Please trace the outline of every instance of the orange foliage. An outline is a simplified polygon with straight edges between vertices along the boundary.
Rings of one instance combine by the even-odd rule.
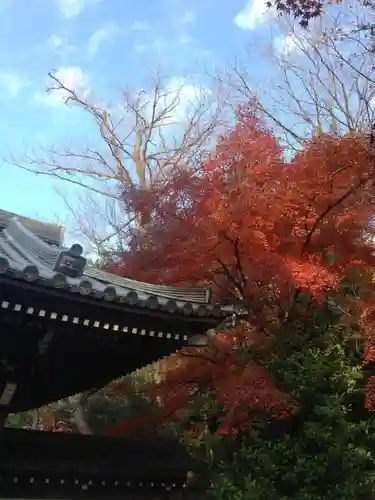
[[[352,267],[374,265],[373,249],[360,238],[367,228],[374,204],[372,181],[374,167],[366,138],[349,136],[341,139],[323,135],[316,138],[290,162],[283,161],[282,151],[274,137],[253,116],[239,115],[237,127],[218,142],[216,151],[201,167],[201,171],[192,173],[184,169],[177,169],[166,184],[161,187],[155,197],[154,220],[145,231],[135,237],[133,244],[138,250],[121,255],[121,262],[109,267],[114,272],[154,282],[171,283],[211,283],[219,297],[238,288],[242,300],[259,293],[256,283],[261,282],[271,286],[273,291],[289,293],[290,285],[322,291],[335,285],[342,275]],[[335,263],[329,262],[328,255],[335,255]]]
[[[158,384],[150,385],[149,392],[155,402],[162,402],[153,411],[119,423],[109,430],[108,435],[140,434],[165,422],[168,418],[178,415],[186,406],[193,396],[203,389],[213,391],[224,415],[218,433],[226,434],[242,427],[244,422],[249,423],[252,414],[266,414],[271,418],[284,419],[296,410],[296,406],[291,398],[274,387],[272,380],[265,367],[246,362],[232,362],[238,352],[239,344],[251,344],[255,342],[252,329],[242,326],[236,328],[228,335],[219,335],[213,338],[208,346],[204,348],[186,348],[180,351],[180,355],[174,368],[169,370],[164,381]],[[258,347],[263,349],[266,344],[257,338]]]
[[[374,247],[364,236],[374,211],[374,182],[375,164],[369,138],[351,135],[340,138],[324,135],[317,136],[290,161],[286,161],[281,148],[276,139],[254,114],[250,107],[240,110],[233,130],[219,140],[215,150],[197,171],[192,172],[185,168],[177,167],[168,180],[152,194],[153,218],[146,231],[135,235],[129,250],[108,267],[113,272],[145,281],[190,285],[210,284],[217,300],[243,304],[249,311],[251,321],[258,320],[258,333],[263,330],[270,316],[275,320],[279,310],[291,301],[296,289],[308,291],[317,297],[336,287],[342,277],[356,269],[373,268],[375,263]],[[188,401],[198,384],[213,388],[226,416],[222,428],[240,426],[259,410],[282,419],[294,409],[293,401],[274,387],[265,367],[238,363],[238,346],[233,342],[219,348],[218,339],[215,344],[215,361],[203,359],[201,350],[188,358],[182,355],[163,383],[152,389],[163,400],[165,410],[160,410],[160,417],[177,411]],[[371,292],[360,310],[363,329],[370,333],[375,317]],[[254,339],[254,332],[234,331],[229,335],[232,339]],[[212,352],[205,348],[204,358],[212,356]]]

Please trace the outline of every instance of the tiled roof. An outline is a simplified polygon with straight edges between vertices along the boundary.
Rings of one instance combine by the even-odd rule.
[[[6,228],[12,219],[16,217],[21,221],[23,225],[31,231],[37,236],[48,243],[54,245],[61,246],[63,242],[64,230],[63,226],[57,224],[49,223],[42,222],[31,218],[20,216],[11,212],[5,211],[0,209],[0,230]]]
[[[220,307],[209,304],[210,298],[210,288],[191,288],[157,285],[149,284],[126,278],[122,278],[87,265],[79,278],[72,278],[55,270],[55,265],[65,248],[50,245],[18,217],[13,217],[0,233],[0,274],[13,278],[30,282],[43,286],[58,288],[110,302],[124,303],[135,306],[192,316],[226,316],[233,313],[231,307]]]

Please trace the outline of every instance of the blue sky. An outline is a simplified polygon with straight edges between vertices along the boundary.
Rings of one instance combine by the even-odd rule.
[[[261,15],[265,9],[263,0],[231,0],[155,0],[151,1],[125,0],[0,0],[0,103],[1,107],[0,128],[1,155],[6,156],[11,154],[21,161],[26,151],[37,150],[42,146],[63,146],[76,143],[91,135],[90,124],[78,113],[69,109],[51,96],[45,93],[47,73],[52,70],[59,71],[65,79],[94,89],[96,94],[110,99],[122,85],[136,88],[142,85],[149,66],[160,62],[171,77],[176,78],[192,74],[196,80],[204,79],[204,70],[225,65],[266,29]],[[55,191],[55,185],[49,178],[32,175],[2,162],[1,167],[0,208],[44,219],[65,219],[65,206]],[[263,66],[260,58],[255,70],[259,74]]]

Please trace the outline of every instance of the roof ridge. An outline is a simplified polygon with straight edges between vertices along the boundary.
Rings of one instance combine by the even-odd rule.
[[[64,225],[51,222],[47,222],[36,219],[1,209],[0,210],[0,230],[7,227],[13,219],[17,219],[29,230],[41,239],[59,246],[61,246],[63,242],[63,238],[65,231],[65,227]]]
[[[52,222],[43,221],[35,218],[26,216],[16,213],[1,209],[0,210],[0,225],[2,221],[5,218],[10,221],[13,218],[17,218],[21,220],[23,222],[27,222],[34,223],[38,225],[47,226],[53,226],[57,228],[63,228],[65,227],[61,224],[56,223]]]
[[[204,304],[209,304],[211,297],[211,289],[208,287],[182,287],[175,285],[157,284],[153,284],[141,281],[135,280],[131,278],[120,276],[101,269],[100,269],[87,265],[83,274],[100,281],[105,281],[114,285],[132,288],[136,291],[140,291],[156,295],[167,297],[171,299],[198,302]]]

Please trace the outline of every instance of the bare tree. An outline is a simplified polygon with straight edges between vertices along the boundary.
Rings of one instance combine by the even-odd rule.
[[[47,92],[59,94],[66,105],[74,105],[88,115],[96,127],[97,137],[92,139],[93,145],[76,150],[71,148],[46,150],[18,161],[12,158],[11,163],[32,172],[51,176],[56,179],[85,188],[84,195],[79,201],[80,209],[68,198],[66,203],[80,230],[89,240],[96,250],[102,249],[129,226],[142,226],[146,224],[149,212],[131,206],[126,194],[137,192],[144,193],[163,181],[169,170],[179,164],[194,166],[213,135],[223,122],[223,104],[226,98],[218,93],[213,95],[210,90],[178,79],[167,80],[157,71],[152,77],[148,89],[135,91],[126,88],[121,91],[121,102],[115,106],[100,105],[93,97],[81,89],[68,88],[56,73],[50,73],[51,85]],[[115,243],[120,243],[121,237]]]
[[[362,10],[359,2],[355,9],[345,4],[333,17],[329,12],[311,23],[309,29],[302,29],[297,21],[283,19],[284,36],[274,38],[271,49],[267,55],[270,64],[270,83],[257,91],[253,84],[250,71],[244,64],[235,63],[232,71],[220,79],[225,81],[245,100],[257,96],[259,109],[278,134],[284,143],[290,148],[297,149],[314,134],[321,132],[329,132],[341,135],[347,133],[367,130],[374,121],[374,98],[375,94],[374,59],[371,40],[367,31],[360,28],[363,23],[362,16],[369,12]]]
[[[97,134],[90,146],[78,148],[49,149],[17,161],[13,158],[9,160],[12,164],[40,175],[46,175],[81,188],[81,197],[75,200],[61,193],[68,211],[73,218],[78,232],[87,239],[99,259],[109,251],[122,250],[128,234],[147,225],[151,207],[131,204],[135,193],[146,194],[162,183],[170,171],[177,165],[186,165],[192,168],[198,163],[205,149],[224,123],[226,99],[220,92],[214,95],[210,90],[176,79],[172,80],[164,79],[158,70],[153,76],[148,89],[135,91],[122,89],[120,103],[115,106],[100,104],[83,89],[69,88],[56,73],[50,73],[51,85],[47,92],[58,94],[66,105],[76,107],[85,113],[94,124]],[[90,434],[91,430],[86,418],[86,406],[92,391],[87,391],[59,403],[81,434]]]

